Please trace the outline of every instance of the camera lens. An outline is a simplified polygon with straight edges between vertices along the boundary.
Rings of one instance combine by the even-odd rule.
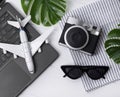
[[[72,49],[76,50],[84,48],[87,44],[89,39],[89,34],[88,33],[83,27],[79,26],[73,26],[69,28],[68,29],[65,33],[64,39],[67,46]]]

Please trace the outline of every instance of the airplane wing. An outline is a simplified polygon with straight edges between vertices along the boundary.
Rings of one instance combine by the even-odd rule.
[[[0,43],[0,48],[7,51],[19,56],[23,58],[25,57],[24,54],[22,47],[22,45],[16,45],[3,43]]]
[[[20,26],[19,22],[13,21],[7,21],[9,25],[10,25],[19,29],[20,27]]]
[[[48,38],[52,31],[50,32],[43,33],[42,35],[41,35],[36,39],[31,42],[30,43],[32,55],[33,56],[41,46],[47,38]]]

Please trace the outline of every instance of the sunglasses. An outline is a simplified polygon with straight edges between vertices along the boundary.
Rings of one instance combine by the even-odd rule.
[[[63,65],[65,66],[61,66],[61,68],[65,74],[63,77],[66,77],[67,76],[72,79],[77,79],[82,76],[84,72],[86,72],[88,76],[89,77],[94,80],[98,80],[98,79],[102,78],[106,79],[105,78],[104,76],[109,69],[109,67],[107,66],[85,66],[73,65],[75,66],[69,65]]]

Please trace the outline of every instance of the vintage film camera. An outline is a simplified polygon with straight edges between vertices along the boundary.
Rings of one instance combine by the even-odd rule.
[[[101,30],[101,28],[99,27],[94,26],[83,22],[78,19],[77,19],[73,17],[69,17],[66,23],[65,24],[61,37],[60,36],[59,44],[66,46],[71,49],[74,50],[80,50],[80,51],[85,53],[91,55],[94,53],[98,40]]]

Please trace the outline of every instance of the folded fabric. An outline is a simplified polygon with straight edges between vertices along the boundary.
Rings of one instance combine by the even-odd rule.
[[[104,44],[105,39],[106,41],[107,34],[111,29],[119,27],[117,26],[120,22],[120,0],[99,0],[95,2],[80,8],[69,12],[67,13],[66,14],[60,22],[61,29],[63,29],[64,26],[66,21],[69,16],[78,18],[86,23],[88,23],[96,26],[100,26],[102,29],[102,30],[97,47],[93,56],[89,56],[85,54],[80,52],[81,51],[76,51],[70,50],[71,53],[74,60],[75,64],[80,65],[86,66],[87,65],[107,65],[111,68],[110,69],[106,75],[105,74],[105,79],[93,80],[92,80],[86,75],[82,77],[81,78],[82,81],[85,89],[86,91],[90,91],[97,88],[105,85],[112,82],[120,79],[120,69],[119,65],[116,64],[110,59],[105,51]]]

